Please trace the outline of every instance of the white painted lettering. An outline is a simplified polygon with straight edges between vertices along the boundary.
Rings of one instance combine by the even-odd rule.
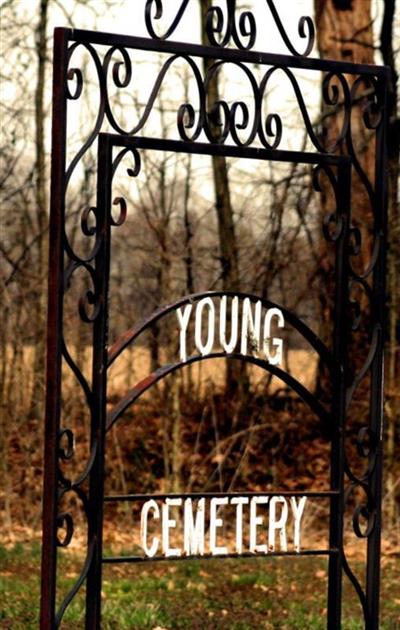
[[[157,537],[153,537],[152,543],[150,547],[148,547],[147,542],[148,520],[148,514],[150,510],[153,510],[153,518],[158,520],[160,517],[160,513],[159,508],[157,504],[154,500],[150,500],[143,504],[141,515],[141,523],[140,532],[141,544],[146,556],[150,557],[154,557],[157,553],[159,541]]]
[[[236,347],[238,336],[238,317],[239,301],[238,297],[233,297],[231,305],[231,331],[229,344],[226,340],[227,310],[227,296],[223,296],[221,299],[220,308],[220,342],[222,347],[227,354],[232,353]]]
[[[161,553],[168,558],[184,556],[202,556],[207,553],[217,557],[232,553],[243,554],[248,548],[252,554],[266,554],[273,552],[287,553],[289,544],[292,550],[300,553],[302,521],[308,496],[270,496],[263,494],[250,497],[236,495],[226,496],[194,498],[174,495],[158,502],[153,498],[143,503],[140,519],[140,542],[145,556],[149,558],[159,557]],[[208,528],[210,536],[205,536]],[[228,512],[225,506],[230,506]]]
[[[286,526],[288,515],[288,506],[285,498],[281,496],[275,496],[270,499],[269,514],[268,546],[270,551],[275,551],[275,537],[276,531],[279,531],[280,541],[280,547],[281,551],[287,551]],[[282,505],[280,517],[277,519],[276,509],[278,504]]]
[[[248,344],[250,348],[250,353],[253,354],[258,351],[260,344],[261,314],[261,310],[262,306],[261,301],[257,301],[255,305],[255,314],[253,320],[252,308],[252,304],[249,298],[245,298],[243,302],[242,315],[241,344],[241,354],[246,355]]]
[[[281,363],[283,351],[283,340],[276,337],[271,338],[271,321],[273,317],[277,317],[277,324],[280,329],[284,326],[284,318],[280,309],[276,308],[271,308],[266,313],[264,323],[264,352],[267,359],[272,365],[277,365]]]
[[[294,547],[297,552],[300,552],[300,548],[301,540],[300,542],[301,525],[301,521],[305,507],[307,496],[302,496],[298,504],[296,502],[296,498],[291,496],[291,506],[293,514],[294,520]]]
[[[231,501],[231,505],[236,505],[236,552],[240,554],[243,552],[243,505],[249,504],[249,499],[246,497],[234,497]]]
[[[210,504],[210,550],[212,555],[227,555],[228,551],[227,546],[217,546],[216,542],[217,534],[217,529],[223,525],[223,519],[217,517],[218,507],[223,506],[228,504],[228,497],[217,497],[211,499]]]
[[[182,498],[167,498],[162,506],[162,531],[163,551],[166,557],[179,557],[181,554],[181,550],[176,548],[171,548],[169,545],[169,533],[170,529],[176,528],[176,520],[169,517],[169,507],[178,507],[182,505]]]
[[[193,515],[192,499],[190,497],[184,501],[184,550],[186,555],[204,555],[204,541],[205,519],[205,497],[198,500],[195,521]]]
[[[187,359],[186,340],[186,333],[192,308],[192,304],[187,304],[184,309],[183,315],[180,308],[177,309],[177,315],[180,328],[180,358],[184,363]]]
[[[229,354],[233,353],[238,344],[242,355],[248,355],[265,356],[266,360],[273,365],[277,365],[282,362],[283,354],[283,338],[272,336],[271,329],[284,327],[285,323],[282,311],[278,307],[266,308],[262,330],[262,304],[261,300],[253,302],[247,297],[242,299],[235,295],[231,300],[229,309],[228,295],[221,295],[219,309],[219,344],[223,351]],[[218,343],[216,327],[216,310],[218,306],[214,303],[218,298],[206,297],[198,301],[195,309],[194,336],[194,346],[203,357],[212,352],[214,345]],[[188,332],[190,320],[193,313],[193,304],[188,304],[176,310],[179,327],[180,360],[185,363],[194,349],[192,345],[188,350]],[[242,300],[241,319],[239,323],[239,308],[240,300]],[[230,322],[226,321],[230,318]]]
[[[196,308],[195,335],[195,343],[196,347],[203,356],[211,353],[213,347],[214,341],[215,314],[214,304],[210,296],[199,301]],[[208,317],[207,338],[207,342],[203,345],[202,332],[202,318],[204,307],[208,307]]]
[[[262,504],[267,504],[270,497],[261,496],[257,496],[251,498],[250,505],[250,542],[249,546],[250,552],[255,553],[259,552],[265,554],[268,552],[266,544],[257,544],[257,526],[263,524],[263,516],[257,516],[257,505]]]

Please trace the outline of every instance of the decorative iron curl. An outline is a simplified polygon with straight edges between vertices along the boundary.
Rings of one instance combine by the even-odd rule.
[[[121,150],[118,154],[114,159],[112,165],[112,178],[114,177],[117,170],[121,162],[126,155],[130,153],[133,158],[134,162],[133,168],[127,168],[127,172],[128,176],[133,178],[138,176],[140,172],[141,168],[141,159],[140,154],[136,148],[126,148]]]
[[[76,42],[68,48],[68,65],[70,64],[76,51],[81,48],[88,53],[94,65],[97,74],[99,94],[99,105],[94,124],[86,139],[67,167],[65,175],[65,190],[67,191],[69,185],[73,174],[77,166],[85,154],[96,139],[101,129],[104,120],[105,112],[105,78],[102,69],[102,65],[98,53],[94,47],[88,43],[84,44],[79,42]],[[64,225],[63,230],[63,244],[65,252],[73,263],[82,264],[91,262],[97,254],[102,244],[102,235],[96,230],[96,225],[89,225],[89,218],[93,216],[97,223],[96,208],[92,207],[84,208],[81,217],[81,229],[84,236],[95,238],[94,246],[87,256],[80,256],[75,250],[69,241]],[[66,98],[72,100],[77,100],[82,96],[84,85],[84,77],[82,69],[75,67],[70,67],[67,72],[66,79]],[[76,81],[75,90],[72,90],[69,86],[70,81]],[[68,285],[68,280],[64,284]]]
[[[71,92],[68,81],[66,87],[67,98],[71,100],[78,100],[82,94],[83,84],[83,75],[81,70],[77,68],[70,68],[67,73],[67,80],[69,81],[76,80],[76,87],[74,92]]]
[[[73,480],[65,476],[60,467],[58,471],[58,479],[62,492],[71,491],[78,493],[83,493],[81,497],[80,496],[86,507],[87,501],[86,496],[83,492],[81,486],[88,478],[94,464],[98,449],[98,441],[94,440],[91,446],[90,455],[82,472]]]
[[[80,317],[83,322],[92,324],[97,318],[100,312],[101,306],[101,299],[96,288],[94,289],[89,289],[80,297],[78,305],[78,309]],[[91,276],[95,286],[96,280],[96,275],[94,270],[92,268]],[[88,307],[93,307],[91,313],[89,312]]]
[[[371,454],[376,452],[377,442],[377,436],[373,432],[370,427],[362,427],[359,431],[357,437],[356,446],[357,444],[357,451],[360,457],[368,458]]]
[[[352,276],[349,285],[349,308],[352,317],[349,321],[350,327],[352,332],[356,332],[359,328],[362,318],[362,312],[360,298],[354,295],[355,290],[360,289],[366,297],[371,308],[373,299],[371,287],[364,279]]]
[[[256,21],[252,12],[248,11],[242,12],[239,18],[238,27],[235,20],[236,6],[236,0],[227,0],[227,6],[226,10],[227,14],[226,23],[224,13],[220,7],[212,7],[208,10],[206,24],[206,30],[209,41],[211,45],[219,47],[225,47],[233,40],[238,49],[245,50],[249,50],[253,48],[257,36]],[[247,39],[247,43],[243,42]]]
[[[350,304],[354,312],[354,319],[351,324],[353,332],[357,330],[359,326],[361,319],[362,314],[361,309],[360,298],[356,297],[352,295],[355,289],[360,289],[368,301],[370,308],[372,308],[373,296],[371,287],[365,279],[357,277],[352,274],[349,285],[349,298]]]
[[[322,84],[322,96],[324,104],[330,108],[340,108],[343,113],[343,120],[336,138],[332,139],[332,144],[328,145],[325,141],[327,137],[327,128],[323,127],[322,132],[322,144],[324,152],[333,153],[337,151],[337,149],[343,145],[349,129],[351,112],[351,95],[347,80],[341,73],[335,72],[329,72],[324,76]],[[339,100],[342,92],[342,101]],[[339,84],[339,86],[335,82],[336,80]]]
[[[68,48],[68,64],[70,63],[73,56],[77,49],[82,48],[87,51],[94,64],[98,80],[98,86],[100,94],[99,103],[99,107],[94,125],[87,138],[68,166],[66,173],[66,187],[68,187],[71,177],[77,165],[98,136],[104,120],[106,96],[106,86],[105,77],[99,55],[94,46],[88,43],[75,42]],[[83,73],[80,68],[70,67],[67,72],[66,90],[67,98],[71,100],[76,100],[80,98],[83,92],[84,82]],[[75,92],[71,92],[67,81],[76,80]]]
[[[210,143],[224,144],[229,136],[237,146],[250,146],[257,136],[264,147],[270,150],[277,149],[281,143],[283,132],[283,124],[281,116],[277,113],[269,113],[264,117],[262,105],[272,76],[280,70],[288,80],[293,89],[309,138],[319,153],[326,153],[327,149],[320,141],[311,120],[297,79],[291,69],[281,66],[275,66],[268,69],[258,84],[254,75],[247,65],[234,61],[217,61],[212,64],[206,74],[203,82],[197,66],[194,72],[196,80],[199,99],[198,121],[196,125],[196,108],[190,103],[184,103],[179,107],[177,121],[178,131],[182,140],[195,141],[203,130]],[[250,117],[250,106],[243,101],[236,101],[231,104],[220,98],[207,112],[207,96],[211,83],[217,72],[227,66],[233,66],[243,72],[250,84],[254,111],[254,115]],[[337,77],[343,89],[346,113],[339,135],[335,140],[335,147],[339,146],[348,130],[350,93],[345,79],[340,75],[331,73],[325,77],[325,99],[333,104],[338,98],[339,91],[337,86],[332,84],[333,77]],[[160,82],[167,72],[165,66],[159,76],[153,90],[153,95],[158,91]],[[248,135],[243,141],[238,132],[248,129]],[[190,135],[187,130],[194,130]],[[166,62],[170,64],[175,58]]]
[[[225,47],[233,42],[238,49],[245,50],[251,50],[254,46],[257,34],[256,21],[252,11],[242,11],[237,21],[236,18],[236,0],[226,0],[226,7],[225,12],[218,6],[211,6],[208,12],[206,22],[206,32],[211,45],[217,47]],[[307,57],[312,51],[315,40],[315,28],[311,16],[301,16],[298,22],[298,34],[301,40],[305,40],[305,47],[302,53],[297,49],[290,39],[280,17],[273,0],[265,0],[271,13],[276,26],[285,45],[290,53],[296,56]],[[165,40],[172,35],[178,26],[189,4],[189,0],[182,0],[172,22],[162,34],[158,35],[154,27],[154,22],[162,18],[164,11],[163,0],[147,0],[145,7],[145,21],[147,30],[152,39]]]
[[[267,92],[268,84],[271,78],[276,72],[281,71],[289,81],[293,89],[303,120],[308,136],[310,140],[319,153],[326,153],[325,148],[318,138],[308,112],[299,84],[293,72],[288,67],[282,66],[274,66],[268,69],[261,81],[259,86],[260,98],[261,105]],[[267,140],[263,131],[261,119],[260,118],[259,135],[260,141],[266,148],[273,149],[278,148],[281,141],[283,125],[281,117],[276,113],[269,115],[266,120],[266,127],[267,135],[271,137],[275,135],[275,140],[272,145]],[[274,132],[272,124],[275,126],[275,134]]]
[[[103,66],[103,71],[105,79],[105,110],[107,119],[115,130],[119,133],[123,134],[127,132],[121,128],[115,119],[110,102],[108,83],[108,74],[113,55],[117,52],[121,55],[123,61],[114,61],[112,64],[112,70],[111,74],[113,83],[117,88],[122,89],[127,88],[131,82],[133,73],[132,68],[132,62],[128,52],[123,46],[112,46],[107,52],[104,57]],[[121,71],[124,70],[124,76],[121,78]]]
[[[97,318],[101,309],[102,301],[97,290],[97,277],[96,270],[89,264],[83,261],[81,262],[71,261],[64,272],[64,294],[69,287],[73,274],[79,269],[84,269],[88,274],[92,284],[93,288],[86,291],[80,298],[78,304],[78,310],[80,317],[83,322],[92,324]],[[92,391],[86,379],[69,352],[63,335],[62,340],[62,355],[81,387],[85,395],[86,401],[92,413]],[[69,444],[71,440],[70,432],[67,428],[59,437],[66,436]],[[60,446],[59,455],[61,459],[71,459],[62,455],[63,450]],[[88,313],[87,306],[88,304],[93,307],[92,313]]]
[[[58,628],[65,612],[67,608],[84,583],[91,565],[93,559],[96,540],[92,539],[89,543],[86,558],[80,573],[75,582],[60,605],[55,618],[55,628]],[[75,531],[74,521],[71,513],[67,511],[58,513],[56,522],[57,528],[57,547],[66,548],[71,544]],[[89,505],[87,493],[81,487],[88,475],[88,471],[86,474],[81,476],[76,482],[66,485],[60,490],[58,499],[59,503],[66,495],[71,493],[75,494],[82,503],[83,511],[87,522],[88,516],[88,505]],[[59,535],[59,530],[64,530],[65,534],[62,539]]]
[[[384,104],[381,93],[379,80],[373,76],[364,76],[358,77],[352,87],[352,99],[354,103],[357,98],[357,93],[359,86],[363,83],[370,86],[370,89],[362,96],[367,100],[363,105],[363,120],[366,127],[371,130],[377,130],[381,125],[383,121],[383,116]]]
[[[266,0],[269,8],[273,16],[275,23],[284,42],[289,51],[295,56],[308,57],[313,48],[315,40],[315,27],[312,18],[308,16],[303,16],[299,19],[298,26],[298,33],[300,38],[306,40],[306,45],[305,50],[301,53],[294,47],[287,34],[274,3],[274,0]]]
[[[353,528],[355,533],[357,537],[361,539],[368,538],[372,532],[375,524],[376,512],[368,507],[368,505],[358,504],[354,511],[352,520],[353,524]],[[367,525],[365,530],[363,531],[360,524],[361,516],[367,521]]]
[[[153,20],[161,20],[163,13],[163,0],[146,0],[145,11],[145,21],[147,30],[149,34],[153,39],[164,40],[168,39],[176,29],[180,22],[185,12],[190,0],[182,0],[181,4],[172,23],[163,35],[158,35],[154,29],[153,24]],[[155,8],[155,12],[153,16],[153,6]]]
[[[344,499],[345,505],[348,501],[350,496],[357,488],[361,488],[366,495],[366,499],[362,501],[358,501],[355,506],[351,518],[351,523],[355,536],[360,539],[367,539],[373,532],[376,520],[376,510],[374,501],[368,484],[361,480],[353,480],[345,490]],[[345,549],[342,549],[342,563],[343,569],[350,581],[359,599],[363,611],[364,621],[367,622],[369,615],[369,609],[366,594],[354,572],[352,571],[346,555]],[[367,524],[363,527],[361,523],[362,518]]]
[[[380,83],[376,77],[363,75],[357,77],[351,87],[350,94],[350,118],[346,138],[346,142],[347,150],[352,159],[354,169],[358,176],[369,200],[372,211],[376,206],[376,193],[375,188],[368,175],[362,165],[353,141],[352,116],[358,104],[361,105],[362,115],[362,119],[366,128],[375,132],[379,129],[383,122],[383,99],[381,94]],[[362,272],[357,272],[354,267],[355,260],[350,260],[350,264],[353,275],[360,279],[368,278],[373,271],[377,262],[382,242],[382,233],[376,228],[380,221],[380,217],[373,215],[373,244],[370,258]],[[357,236],[358,242],[357,253],[352,254],[354,259],[361,251],[361,233]],[[360,88],[364,85],[364,92],[360,95]]]
[[[94,260],[100,249],[103,241],[103,234],[97,230],[97,208],[93,206],[85,208],[82,213],[80,222],[83,235],[90,238],[95,236],[93,247],[86,256],[78,255],[73,249],[70,243],[64,227],[63,236],[63,241],[64,249],[70,260],[77,265],[81,265],[90,263]],[[90,217],[93,217],[95,222],[93,226],[90,223]]]
[[[122,127],[117,121],[114,115],[108,88],[108,77],[113,55],[118,51],[122,56],[122,61],[113,62],[112,79],[117,88],[125,88],[130,84],[132,76],[132,64],[128,51],[122,47],[115,46],[109,49],[105,56],[103,66],[103,72],[105,79],[105,87],[104,91],[105,109],[107,119],[111,126],[118,134],[131,136],[137,134],[145,125],[152,111],[155,102],[165,77],[174,63],[178,60],[184,60],[192,70],[198,90],[200,102],[199,107],[202,112],[205,110],[205,100],[203,87],[203,77],[195,61],[190,56],[177,54],[168,58],[162,66],[160,71],[154,83],[144,109],[137,123],[131,127],[127,128]],[[195,139],[201,133],[203,122],[201,119],[199,127],[195,133]],[[120,77],[121,69],[125,67],[125,74],[123,78]]]
[[[330,184],[334,193],[336,211],[324,216],[322,228],[325,240],[329,243],[336,243],[343,233],[344,225],[343,217],[339,211],[338,182],[332,170],[328,165],[319,164],[313,169],[312,178],[312,182],[314,190],[319,193],[323,192],[322,177],[325,176]]]
[[[233,66],[241,70],[246,76],[250,84],[254,101],[254,114],[251,126],[250,125],[250,114],[248,105],[242,101],[235,101],[231,106],[225,100],[219,100],[212,104],[211,108],[202,118],[204,122],[204,131],[208,139],[212,143],[216,143],[223,144],[227,138],[229,134],[237,146],[249,146],[253,141],[256,136],[259,125],[259,108],[260,98],[258,86],[253,74],[246,65],[239,62],[230,62],[218,61],[211,65],[207,72],[204,82],[204,93],[206,96],[206,105],[209,88],[212,81],[220,69],[225,66]],[[238,131],[245,130],[250,126],[249,136],[243,141],[239,136]],[[214,132],[216,127],[222,129],[218,135]]]
[[[103,241],[103,235],[97,231],[96,226],[89,226],[89,218],[92,213],[97,222],[97,209],[94,207],[88,207],[83,210],[81,217],[81,229],[83,234],[88,237],[95,236],[95,241],[93,247],[86,256],[79,255],[72,247],[70,243],[64,225],[63,238],[63,243],[65,252],[72,263],[79,265],[90,264],[94,259],[99,251]]]
[[[139,175],[141,168],[141,162],[140,153],[134,148],[128,148],[120,151],[112,163],[112,179],[113,179],[120,163],[127,154],[131,154],[133,156],[134,162],[133,168],[127,168],[126,171],[129,177],[135,178]],[[114,198],[113,203],[114,206],[119,206],[119,215],[116,220],[111,213],[110,220],[110,225],[113,227],[119,227],[125,223],[127,215],[127,203],[124,197],[119,196]]]
[[[349,310],[352,316],[350,320],[350,327],[352,332],[357,331],[361,322],[362,317],[362,313],[360,304],[357,300],[349,298]]]
[[[373,499],[369,485],[363,481],[352,481],[345,491],[344,500],[345,504],[349,501],[350,495],[353,494],[356,489],[360,488],[365,494],[365,499],[361,501],[357,501],[352,516],[352,525],[354,533],[357,538],[364,539],[368,538],[371,534],[375,525],[376,513],[375,503]],[[362,517],[366,522],[365,528],[362,528],[361,521]]]
[[[196,127],[196,113],[194,107],[189,103],[184,103],[179,106],[177,117],[177,126],[179,134],[181,139],[185,141],[193,141],[197,139],[201,132],[203,123],[201,119]],[[191,130],[196,129],[192,136],[189,136],[185,130]]]
[[[58,514],[56,522],[57,529],[57,546],[65,548],[68,547],[73,537],[74,529],[73,519],[70,513],[66,512]],[[59,538],[58,532],[61,528],[65,530],[65,535],[63,539]]]
[[[377,437],[370,428],[365,426],[358,431],[356,442],[357,454],[362,459],[368,459],[368,463],[364,469],[360,474],[355,474],[350,465],[346,453],[344,460],[344,470],[352,485],[359,486],[368,487],[368,481],[375,468],[377,460],[377,452],[378,442]]]
[[[64,538],[60,538],[57,533],[57,545],[64,548],[68,547],[73,537],[75,531],[73,518],[71,513],[67,511],[63,511],[57,515],[57,529],[64,530],[65,534]],[[85,516],[87,519],[88,511],[88,497],[85,491],[80,486],[82,482],[79,484],[71,484],[62,488],[59,492],[59,503],[68,494],[72,493],[76,495],[81,502]]]
[[[125,89],[131,84],[133,75],[132,62],[128,51],[123,46],[113,46],[108,49],[101,64],[97,52],[88,44],[83,46],[88,51],[94,62],[99,79],[100,99],[100,107],[95,125],[87,140],[69,165],[67,173],[67,183],[79,161],[98,135],[105,117],[116,132],[123,135],[135,135],[144,127],[153,109],[162,84],[172,65],[178,60],[183,60],[190,66],[198,93],[198,107],[194,107],[191,103],[184,103],[179,107],[177,115],[177,125],[180,138],[186,141],[196,141],[203,130],[211,143],[224,143],[230,133],[234,143],[238,146],[250,146],[257,134],[263,146],[269,149],[277,149],[281,143],[283,127],[282,118],[276,113],[268,113],[263,121],[260,111],[270,78],[279,70],[283,72],[291,84],[310,140],[319,152],[326,153],[327,149],[317,135],[310,117],[297,79],[289,68],[281,66],[274,66],[267,71],[259,85],[248,66],[239,62],[218,61],[213,64],[203,79],[198,64],[188,55],[173,55],[165,61],[154,83],[144,110],[140,113],[139,120],[132,126],[121,125],[116,119],[109,89],[109,80],[119,89]],[[217,70],[229,63],[244,72],[251,86],[255,114],[251,117],[248,103],[239,101],[229,104],[221,99],[207,112],[207,92],[209,85]],[[336,78],[343,93],[344,119],[338,136],[334,141],[334,148],[338,147],[348,132],[350,125],[350,109],[351,101],[349,88],[343,75],[336,73],[328,73],[324,78],[323,93],[325,102],[334,107],[339,101],[339,86],[332,83]],[[72,67],[68,74],[71,81],[74,77],[78,85],[71,97],[78,98],[82,91],[83,80],[81,70]],[[248,137],[242,141],[238,132],[249,129]],[[80,44],[75,43],[70,49],[69,56],[73,53]],[[89,208],[82,220],[85,221],[90,213]],[[221,10],[217,7],[212,7],[212,11],[217,12]],[[220,126],[220,134],[214,131]],[[119,60],[114,59],[116,54],[120,56]],[[91,228],[87,232],[95,233]],[[73,256],[73,252],[67,252]]]
[[[62,429],[59,434],[58,441],[58,455],[61,460],[67,461],[73,458],[75,451],[75,440],[73,432],[69,429]],[[66,441],[66,445],[62,445],[64,441]]]

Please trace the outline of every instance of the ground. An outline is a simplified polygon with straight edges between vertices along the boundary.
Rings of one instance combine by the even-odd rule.
[[[103,583],[103,630],[169,630],[189,628],[193,630],[249,630],[256,628],[283,630],[321,630],[326,628],[326,561],[319,558],[256,558],[248,560],[214,560],[149,563],[145,565],[114,565],[105,567]],[[38,627],[40,546],[36,544],[17,544],[12,548],[0,547],[0,627],[15,630],[30,630]],[[400,616],[399,561],[397,557],[382,557],[381,630],[400,630]],[[343,630],[362,630],[361,613],[352,589],[346,587],[344,594]],[[82,628],[83,592],[68,611],[62,627],[71,630]],[[60,571],[64,591],[72,584],[80,563],[77,556],[71,565],[61,558]]]

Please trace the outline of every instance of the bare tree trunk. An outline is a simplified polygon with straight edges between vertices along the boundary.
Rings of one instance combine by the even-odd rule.
[[[374,63],[374,51],[371,12],[371,0],[315,0],[315,12],[318,47],[322,58],[340,60],[356,63],[370,64]],[[357,259],[360,266],[366,266],[372,252],[372,228],[373,222],[371,202],[366,189],[359,176],[353,169],[351,201],[352,224],[360,229],[362,239],[361,252]],[[321,241],[321,259],[319,275],[320,319],[321,325],[320,336],[327,345],[331,344],[334,289],[334,272],[332,260],[325,241]],[[360,105],[353,106],[352,117],[352,137],[361,166],[370,181],[374,182],[375,160],[375,146],[371,138],[373,133],[364,126],[362,115],[362,103],[360,99]],[[322,118],[324,122],[324,133],[327,146],[332,146],[339,135],[343,116],[340,105],[334,111],[322,103]],[[321,211],[323,216],[335,211],[333,194],[321,195]],[[321,365],[317,382],[317,395],[323,397],[327,390],[328,377]],[[350,87],[354,77],[347,76]]]
[[[44,122],[45,118],[44,104],[46,60],[47,56],[47,34],[48,0],[40,0],[39,19],[36,34],[36,47],[38,63],[37,79],[35,94],[35,141],[36,153],[35,174],[36,178],[35,185],[36,216],[38,237],[37,244],[37,255],[36,324],[34,340],[34,376],[29,417],[39,419],[43,414],[43,402],[44,384],[43,380],[45,360],[45,307],[46,293],[44,289],[45,275],[47,264],[47,225],[48,221],[47,208]]]
[[[220,253],[222,290],[227,291],[238,291],[240,287],[237,238],[236,237],[230,191],[227,161],[224,156],[212,156],[212,166],[215,194],[215,207],[217,216]],[[248,390],[248,380],[245,369],[245,364],[240,365],[227,361],[226,366],[226,390],[231,394],[238,390]],[[208,11],[212,5],[211,0],[200,0],[201,11],[202,45],[209,45],[206,29]],[[219,99],[218,74],[209,82],[208,95],[208,112],[212,113],[214,105]],[[213,59],[204,58],[204,68],[205,74],[214,63]],[[215,124],[213,131],[217,132],[218,128]]]
[[[194,293],[195,289],[194,288],[193,265],[194,261],[192,241],[193,237],[193,233],[189,210],[189,201],[191,185],[191,165],[192,163],[191,154],[188,154],[187,159],[187,170],[185,182],[184,197],[184,224],[185,246],[185,258],[186,280],[186,289],[189,294]]]
[[[223,289],[234,291],[239,289],[238,253],[229,185],[227,162],[225,156],[212,156],[212,166],[215,191],[215,198],[220,249],[222,285]],[[211,0],[200,1],[201,10],[202,40],[202,45],[209,45],[206,29],[207,14],[212,4]],[[208,111],[211,112],[214,105],[219,99],[218,76],[209,83],[208,98]],[[206,73],[215,61],[211,59],[204,59],[204,69]]]

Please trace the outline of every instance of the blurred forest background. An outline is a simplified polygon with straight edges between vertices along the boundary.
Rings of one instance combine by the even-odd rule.
[[[135,181],[121,177],[115,185],[129,201],[127,222],[113,234],[110,341],[160,306],[188,293],[213,289],[250,291],[290,308],[329,343],[327,324],[332,309],[329,295],[330,259],[321,236],[321,218],[330,202],[312,190],[310,169],[303,165],[243,165],[242,161],[143,152],[141,174]],[[3,313],[0,333],[1,395],[0,458],[0,515],[2,536],[10,541],[40,532],[43,463],[45,338],[47,297],[52,31],[54,25],[118,31],[130,3],[119,1],[4,0],[1,4],[1,123],[0,171],[1,205],[0,288]],[[329,443],[306,406],[281,383],[256,371],[203,363],[200,367],[186,368],[128,411],[109,436],[107,446],[107,491],[186,491],[202,489],[322,488],[329,477]],[[394,0],[315,0],[313,9],[317,33],[317,47],[312,56],[390,65],[393,79],[390,97],[388,299],[385,418],[385,535],[393,541],[399,535],[400,483],[399,443],[400,435],[400,309],[399,120],[396,60],[399,50],[399,22]],[[110,378],[109,403],[113,403],[148,372],[177,355],[176,319],[172,318],[114,364]],[[96,173],[95,152],[88,152],[69,194],[68,237],[79,246],[81,213],[95,203]],[[175,67],[170,84],[159,93],[149,131],[170,138],[178,107],[191,89],[185,66]],[[63,422],[74,430],[77,441],[76,468],[88,449],[87,418],[79,386],[66,369],[63,393]],[[86,326],[77,315],[78,278],[67,294],[65,337],[82,372],[90,369],[90,337]],[[285,368],[322,396],[327,385],[318,374],[316,358],[294,337],[285,356]],[[146,74],[157,74],[160,60],[138,61],[138,78],[119,103],[121,118],[142,110],[149,90]],[[321,106],[320,86],[303,77],[305,95],[317,132],[323,127],[332,135],[341,109]],[[85,134],[85,117],[92,119],[97,106],[90,98],[71,103],[70,142],[73,151]],[[367,418],[367,390],[359,389],[349,423],[350,455],[355,448],[354,437]],[[286,140],[301,149],[307,146],[293,98],[284,104],[291,136]],[[365,171],[373,169],[373,144],[361,122],[356,141]],[[214,94],[247,90],[228,75],[220,77]],[[353,214],[363,226],[363,191],[354,193]],[[203,18],[211,3],[203,0],[200,7]],[[81,55],[80,64],[90,70],[90,60]],[[201,28],[188,37],[200,42]]]

